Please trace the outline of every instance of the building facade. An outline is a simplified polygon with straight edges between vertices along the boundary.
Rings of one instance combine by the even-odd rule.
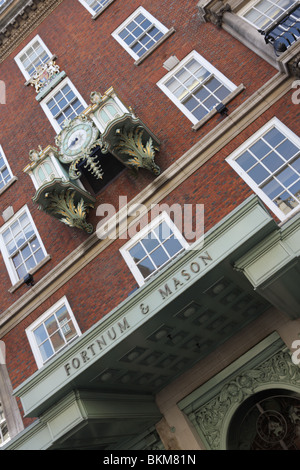
[[[2,450],[58,450],[62,449],[103,450],[294,450],[300,448],[300,321],[299,317],[300,191],[300,139],[299,135],[300,85],[300,4],[292,0],[180,0],[128,0],[3,0],[0,4],[0,253],[1,307],[0,312],[0,443]]]

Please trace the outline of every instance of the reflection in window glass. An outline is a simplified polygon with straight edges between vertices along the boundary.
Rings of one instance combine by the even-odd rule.
[[[27,213],[24,213],[2,233],[2,238],[10,259],[19,279],[22,279],[27,274],[29,270],[35,267],[38,263],[44,259],[45,255],[44,251],[41,246]]]
[[[8,164],[4,155],[0,148],[0,190],[11,180],[12,176]]]
[[[194,50],[173,70],[168,73],[166,77],[160,80],[157,84],[167,95],[186,115],[195,125],[200,121],[211,111],[235,90],[236,86],[199,54]]]
[[[265,30],[269,26],[291,6],[296,2],[293,0],[261,0],[257,2],[245,13],[242,16],[259,29]]]
[[[164,220],[157,227],[149,232],[129,250],[129,252],[134,262],[142,275],[145,280],[152,274],[167,263],[168,261],[183,249],[183,246],[170,227]]]
[[[68,83],[59,91],[47,102],[47,106],[56,122],[57,122],[62,129],[63,124],[66,119],[73,119],[83,111],[85,107],[83,105],[80,100],[75,94]]]
[[[10,438],[6,421],[4,414],[3,408],[1,402],[0,403],[0,447],[6,443]]]
[[[243,171],[245,175],[250,178],[249,183],[252,181],[259,190],[263,192],[278,209],[286,216],[300,206],[300,142],[297,146],[294,139],[289,137],[290,132],[287,128],[286,136],[280,129],[280,123],[272,125],[270,129],[262,133],[257,140],[233,160]]]
[[[78,336],[74,323],[68,311],[67,307],[63,305],[47,318],[37,327],[35,328],[33,332],[36,344],[43,362],[44,363],[52,357],[58,352],[67,344],[76,337]]]

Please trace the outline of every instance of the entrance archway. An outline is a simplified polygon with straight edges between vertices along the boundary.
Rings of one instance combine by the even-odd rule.
[[[281,389],[269,389],[254,394],[249,397],[241,404],[232,417],[228,430],[227,445],[227,450],[300,450],[300,395],[296,393]]]

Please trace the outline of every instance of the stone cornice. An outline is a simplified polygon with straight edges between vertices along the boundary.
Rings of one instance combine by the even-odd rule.
[[[7,58],[18,45],[64,0],[29,0],[25,2],[19,2],[17,11],[12,18],[10,14],[4,17],[0,23],[1,30],[0,31],[0,62]]]

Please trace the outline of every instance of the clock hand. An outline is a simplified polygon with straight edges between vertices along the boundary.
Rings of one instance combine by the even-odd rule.
[[[72,141],[68,148],[71,148],[74,144],[75,146],[75,144],[78,140],[77,136],[74,140],[75,141]]]

